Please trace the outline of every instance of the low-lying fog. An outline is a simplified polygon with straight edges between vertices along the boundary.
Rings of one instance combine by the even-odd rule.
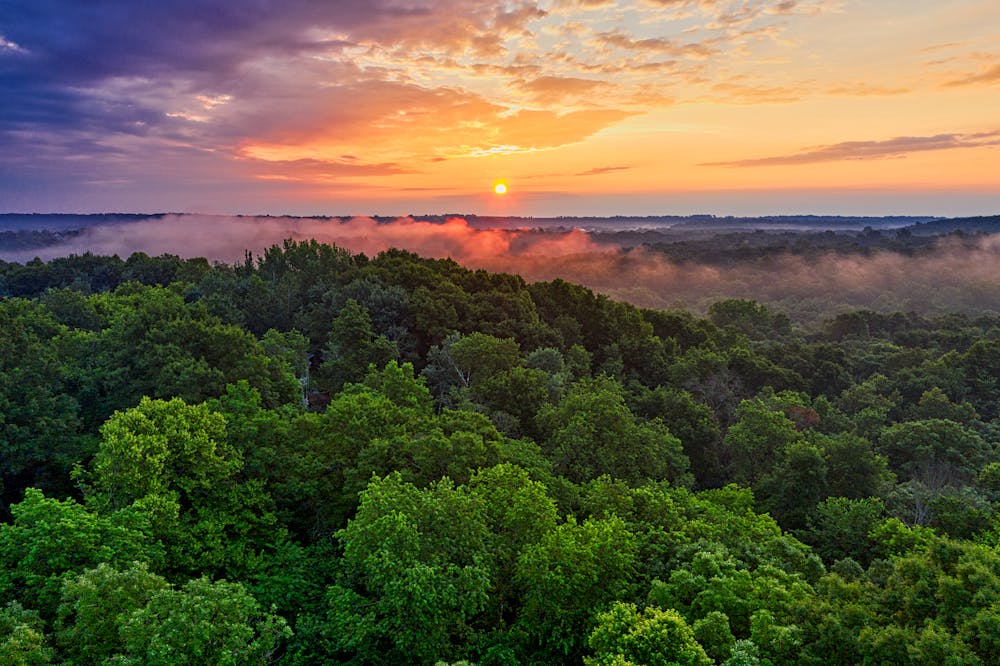
[[[200,256],[227,263],[242,261],[246,250],[256,253],[285,239],[313,239],[371,255],[396,246],[429,257],[450,257],[467,267],[517,273],[532,281],[560,278],[585,285],[612,296],[650,307],[684,306],[700,309],[725,296],[754,298],[791,311],[796,318],[809,319],[838,307],[866,307],[880,310],[955,311],[1000,311],[1000,236],[986,236],[972,245],[944,238],[933,251],[910,257],[891,252],[810,256],[782,255],[725,265],[703,265],[685,261],[673,261],[647,248],[624,249],[601,241],[584,231],[479,228],[458,217],[440,223],[402,218],[387,223],[360,216],[346,221],[331,219],[178,215],[87,228],[47,248],[0,255],[4,260],[24,262],[36,256],[45,259],[87,252],[125,257],[138,250],[151,255],[174,254],[187,258]]]

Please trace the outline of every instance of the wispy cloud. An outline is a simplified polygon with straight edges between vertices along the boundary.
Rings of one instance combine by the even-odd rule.
[[[898,137],[881,141],[858,141],[844,142],[811,148],[793,154],[719,162],[703,163],[699,166],[747,167],[770,166],[785,166],[851,160],[866,160],[904,157],[911,153],[1000,145],[1000,131],[969,134],[942,134],[924,137]]]
[[[995,64],[984,69],[976,74],[970,74],[961,78],[955,79],[948,82],[944,85],[951,87],[968,86],[982,84],[1000,84],[1000,64]]]
[[[526,81],[518,81],[516,85],[519,89],[530,94],[534,100],[545,103],[557,102],[565,99],[589,94],[598,89],[609,90],[612,86],[604,81],[574,77],[544,76]]]
[[[600,175],[613,172],[632,169],[632,166],[605,166],[594,168],[574,174],[577,176],[589,176]]]
[[[866,97],[873,97],[892,96],[905,94],[911,91],[911,88],[904,86],[891,86],[875,85],[864,82],[853,82],[843,84],[830,88],[826,93],[830,95],[841,96]]]
[[[702,57],[707,57],[718,52],[718,48],[705,43],[695,42],[681,42],[660,37],[637,39],[620,30],[602,32],[596,36],[596,42],[603,47],[611,47],[631,51],[643,51],[680,56],[684,55]]]

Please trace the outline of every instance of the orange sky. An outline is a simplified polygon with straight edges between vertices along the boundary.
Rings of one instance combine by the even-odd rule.
[[[135,8],[99,16],[70,15],[60,30],[46,28],[44,15],[0,26],[0,82],[26,89],[24,117],[1,123],[0,208],[7,210],[146,210],[313,214],[458,212],[487,214],[894,213],[958,214],[1000,212],[1000,4],[993,0],[886,1],[608,0],[369,2],[291,3],[282,15],[251,17],[239,27],[186,17],[145,17],[163,27],[151,42],[100,42],[97,25],[112,33],[115,21],[138,21]],[[74,95],[81,121],[50,119],[42,96]],[[67,35],[74,28],[96,64],[75,75]],[[492,194],[498,178],[509,183],[507,196]],[[33,64],[43,83],[26,83]],[[93,52],[106,49],[107,65]]]

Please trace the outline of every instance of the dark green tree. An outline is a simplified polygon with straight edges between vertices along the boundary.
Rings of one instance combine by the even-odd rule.
[[[539,430],[548,435],[543,447],[553,462],[555,471],[577,483],[605,474],[637,483],[643,479],[670,480],[680,485],[689,484],[688,460],[679,441],[660,420],[640,421],[628,408],[621,384],[606,376],[583,380],[572,385],[558,404],[540,411],[538,417]]]
[[[398,358],[399,353],[396,345],[383,335],[375,335],[368,311],[360,306],[357,301],[350,299],[331,324],[327,343],[323,350],[323,360],[314,374],[313,381],[316,385],[334,392],[338,391],[347,383],[361,381],[366,375],[369,365],[382,366],[387,362]]]

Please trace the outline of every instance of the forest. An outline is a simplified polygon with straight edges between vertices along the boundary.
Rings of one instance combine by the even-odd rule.
[[[536,282],[392,249],[371,257],[313,241],[287,241],[236,264],[135,253],[127,258],[86,254],[0,266],[0,664],[282,664],[585,664],[589,666],[974,665],[1000,662],[1000,315],[984,311],[923,313],[842,307],[800,318],[748,297],[719,299],[700,310],[640,308],[557,278]]]

